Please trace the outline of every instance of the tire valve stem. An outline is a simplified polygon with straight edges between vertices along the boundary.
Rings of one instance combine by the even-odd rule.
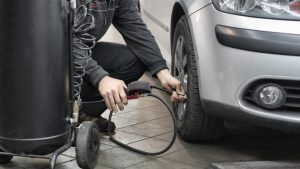
[[[78,121],[79,117],[79,106],[78,101],[75,101],[73,107],[73,117],[71,118],[71,122],[72,124],[77,123],[78,123],[79,119]]]

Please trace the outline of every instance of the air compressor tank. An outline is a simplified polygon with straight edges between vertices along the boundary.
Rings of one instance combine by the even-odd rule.
[[[0,2],[0,150],[12,153],[29,153],[41,155],[50,153],[67,142],[70,134],[70,126],[68,119],[71,113],[70,102],[70,49],[68,13],[66,0],[4,0]]]

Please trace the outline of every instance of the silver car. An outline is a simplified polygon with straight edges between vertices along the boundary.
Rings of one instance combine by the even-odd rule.
[[[165,49],[164,55],[169,63],[173,74],[181,80],[188,95],[187,103],[174,105],[177,112],[179,134],[182,139],[189,141],[209,141],[217,139],[223,134],[225,128],[234,122],[248,123],[291,132],[300,131],[300,54],[300,0],[140,0],[139,4],[142,17],[158,41],[161,48]]]

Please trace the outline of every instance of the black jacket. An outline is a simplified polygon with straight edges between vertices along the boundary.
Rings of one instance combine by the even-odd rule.
[[[89,10],[95,18],[96,24],[95,28],[89,33],[97,38],[97,41],[103,37],[112,23],[121,34],[123,37],[128,47],[146,66],[150,72],[154,75],[163,69],[167,68],[166,61],[164,60],[156,42],[153,36],[147,28],[141,18],[134,0],[83,0],[87,6]],[[102,67],[98,65],[96,61],[89,57],[87,64],[86,71],[88,80],[96,86],[99,82],[104,76],[109,75]]]

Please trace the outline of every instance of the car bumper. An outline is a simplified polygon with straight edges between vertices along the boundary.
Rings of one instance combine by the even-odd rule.
[[[208,112],[215,113],[217,114],[213,114],[228,120],[229,120],[241,122],[247,124],[252,124],[265,127],[283,131],[283,132],[287,132],[291,133],[300,134],[300,125],[299,121],[281,120],[283,119],[278,118],[260,117],[262,116],[253,115],[252,113],[248,113],[236,106],[233,106],[209,100],[203,100],[203,105],[205,109]]]
[[[218,42],[224,46],[230,47],[232,48],[261,53],[274,54],[285,55],[300,56],[300,35],[295,34],[279,33],[270,32],[253,30],[243,29],[230,27],[226,26],[218,25],[216,27],[216,34]]]
[[[300,81],[300,22],[279,20],[263,19],[228,14],[217,11],[212,5],[210,5],[191,15],[190,20],[194,43],[195,44],[198,66],[198,71],[201,99],[218,103],[240,110],[232,116],[228,111],[219,112],[215,111],[209,111],[207,112],[217,116],[235,118],[252,116],[253,121],[268,120],[294,124],[300,124],[300,113],[273,112],[247,105],[243,102],[242,97],[243,93],[250,84],[261,79],[268,79],[291,80]]]

